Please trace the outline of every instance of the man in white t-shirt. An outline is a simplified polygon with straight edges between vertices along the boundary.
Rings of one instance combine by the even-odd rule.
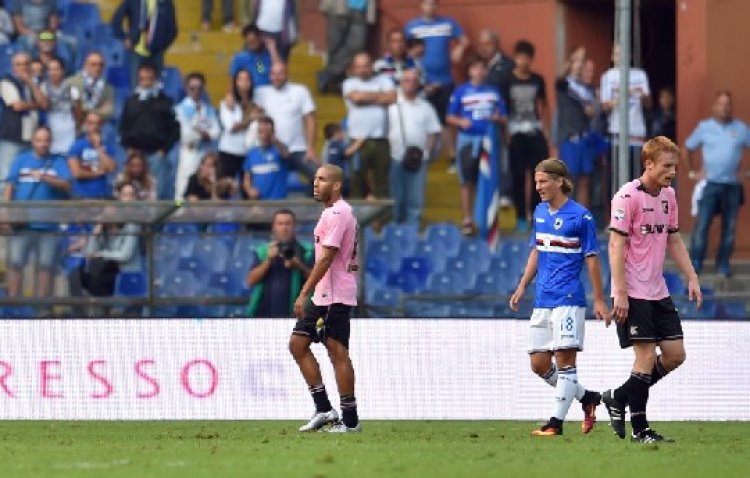
[[[389,198],[390,161],[391,157],[388,139],[388,121],[387,108],[396,101],[396,91],[393,82],[387,77],[373,75],[372,60],[368,53],[361,52],[354,56],[351,66],[352,76],[345,80],[342,86],[342,90],[348,112],[347,119],[348,134],[354,143],[348,148],[347,155],[355,155],[354,171],[351,184],[352,198]]]
[[[441,123],[433,106],[419,95],[421,78],[419,70],[413,68],[402,71],[399,93],[397,102],[388,107],[389,139],[392,160],[391,164],[390,183],[391,195],[395,201],[393,219],[397,223],[409,223],[419,226],[424,202],[427,163],[442,129]],[[408,157],[405,163],[403,157],[408,147],[418,148],[422,153],[422,160],[417,169],[417,162],[409,163]]]
[[[306,176],[311,185],[320,162],[315,156],[316,108],[309,90],[304,85],[288,82],[287,68],[285,64],[278,62],[272,65],[270,74],[271,85],[261,86],[255,90],[254,101],[274,121],[276,134],[279,141],[287,147],[289,154],[290,167]]]
[[[644,112],[644,108],[649,109],[651,105],[651,98],[648,78],[646,72],[639,68],[630,68],[629,73],[629,142],[631,153],[631,158],[633,170],[630,176],[638,176],[641,171],[640,151],[647,137],[647,132]],[[601,79],[600,90],[600,99],[603,110],[609,113],[609,127],[608,132],[613,136],[612,143],[615,147],[618,143],[620,131],[619,114],[617,106],[619,98],[620,76],[619,68],[620,54],[619,45],[614,45],[612,52],[613,67],[604,73]]]

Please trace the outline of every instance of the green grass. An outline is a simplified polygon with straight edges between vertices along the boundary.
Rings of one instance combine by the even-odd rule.
[[[749,423],[714,422],[656,423],[655,429],[676,439],[676,444],[645,446],[614,438],[606,424],[600,422],[590,435],[581,435],[576,422],[568,423],[564,437],[533,438],[528,435],[535,424],[527,422],[364,422],[363,434],[298,434],[295,422],[0,422],[0,477],[14,478],[79,477],[293,477],[321,478],[348,477],[508,477],[653,477],[662,478],[719,477],[750,477]]]

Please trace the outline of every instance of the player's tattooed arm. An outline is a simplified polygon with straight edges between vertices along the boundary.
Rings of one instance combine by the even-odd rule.
[[[511,297],[509,304],[512,310],[516,311],[518,310],[520,301],[523,297],[528,286],[534,278],[537,272],[538,252],[536,248],[533,248],[530,253],[524,272],[520,280],[516,290]]]

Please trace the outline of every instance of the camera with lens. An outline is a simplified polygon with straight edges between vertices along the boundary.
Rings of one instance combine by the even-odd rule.
[[[290,260],[294,258],[296,254],[296,246],[294,240],[289,242],[278,242],[279,253],[282,258],[286,260]]]

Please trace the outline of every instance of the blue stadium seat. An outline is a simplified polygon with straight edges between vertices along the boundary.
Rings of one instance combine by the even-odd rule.
[[[386,285],[390,287],[394,287],[399,289],[406,293],[415,293],[421,290],[419,278],[413,273],[390,272],[386,281]]]
[[[501,273],[506,275],[514,279],[515,270],[512,269],[510,264],[508,260],[504,257],[500,256],[492,256],[489,261],[489,265],[486,272],[495,273]]]
[[[247,257],[252,259],[258,246],[269,241],[266,241],[249,236],[240,236],[236,241],[234,250],[232,255],[236,258],[241,257]]]
[[[460,258],[469,263],[473,269],[484,272],[487,271],[490,264],[491,253],[488,245],[483,239],[470,239],[464,238],[461,242],[458,253],[456,257]]]
[[[198,240],[194,247],[194,256],[200,259],[202,264],[203,269],[213,272],[217,272],[225,270],[230,257],[228,248],[224,241],[216,237],[210,236]]]
[[[667,271],[663,274],[665,279],[668,290],[671,295],[683,294],[685,290],[685,286],[679,274],[674,272]]]
[[[427,242],[431,243],[435,249],[449,257],[455,256],[458,252],[462,238],[461,231],[455,224],[448,223],[430,224],[426,230],[426,238]]]
[[[247,275],[253,265],[254,259],[252,256],[247,256],[243,257],[236,257],[230,260],[227,266],[226,273],[230,275],[234,284],[242,290],[235,295],[241,295],[247,290],[246,281]]]
[[[368,225],[364,229],[364,233],[365,245],[369,244],[372,240],[376,240],[381,238],[379,233],[376,232],[373,228],[373,227]]]
[[[225,307],[224,312],[224,316],[227,317],[234,318],[247,317],[246,309],[246,305],[235,305],[237,304]]]
[[[410,273],[415,275],[419,282],[419,288],[422,289],[426,286],[427,279],[432,271],[432,265],[430,259],[424,257],[414,256],[402,257],[400,270],[402,274]]]
[[[509,239],[502,242],[500,249],[499,256],[504,258],[510,265],[512,270],[522,271],[528,257],[530,249],[526,240]]]
[[[121,97],[126,98],[130,93],[130,78],[127,66],[119,65],[120,66],[107,65],[107,69],[106,74],[107,80]]]
[[[119,272],[115,282],[115,294],[120,296],[131,297],[143,297],[147,295],[148,291],[148,281],[145,272],[124,272]]]
[[[511,284],[511,278],[501,272],[491,270],[487,272],[482,272],[477,275],[473,288],[471,289],[471,293],[482,295],[497,295],[506,294],[510,292],[515,288],[515,284]]]
[[[116,40],[112,40],[107,42],[97,44],[97,47],[104,57],[105,64],[108,68],[113,66],[117,67],[126,65],[126,52],[122,43]]]
[[[389,270],[394,272],[399,267],[402,254],[399,248],[384,240],[376,240],[367,245],[366,252],[367,258],[374,257],[381,257],[387,262]]]
[[[416,256],[425,257],[429,259],[432,265],[432,271],[435,272],[443,271],[447,257],[438,250],[436,250],[432,243],[425,240],[422,240],[417,243],[414,249],[413,255]]]
[[[717,318],[721,319],[721,312],[716,301],[704,299],[701,309],[696,310],[696,303],[683,299],[679,299],[675,300],[675,305],[681,317],[685,319],[704,320],[711,320]]]
[[[373,290],[368,299],[368,305],[379,307],[399,307],[402,296],[402,292],[400,289],[387,287],[385,288],[378,288]]]
[[[188,272],[192,273],[195,277],[201,276],[204,272],[208,272],[203,269],[203,260],[199,257],[192,256],[190,257],[180,257],[177,264],[177,271]]]
[[[14,49],[9,46],[2,46],[0,49],[0,75],[6,75],[10,73],[11,69],[11,59],[14,53]]]
[[[102,23],[95,26],[94,29],[93,41],[94,45],[100,45],[111,42],[115,41],[119,41],[113,36],[112,31],[111,25],[108,23]]]
[[[366,260],[366,273],[374,279],[378,283],[385,284],[389,271],[388,261],[383,257],[379,256],[368,256]]]
[[[419,239],[419,235],[417,226],[413,224],[395,224],[391,223],[384,228],[383,235],[383,239],[391,245],[400,249],[401,254],[405,256],[411,254]]]
[[[448,273],[453,273],[457,278],[462,289],[455,293],[461,293],[465,287],[472,282],[479,271],[477,266],[473,262],[469,262],[459,257],[448,258],[445,266],[444,271]]]
[[[716,318],[724,320],[747,320],[750,316],[747,310],[745,301],[723,301],[718,308]]]
[[[175,103],[181,101],[184,96],[183,83],[182,76],[178,68],[174,67],[166,66],[162,69],[161,78],[164,93],[172,98]]]
[[[193,297],[197,295],[198,287],[194,275],[190,272],[182,270],[179,270],[165,277],[161,289],[162,293],[160,295],[163,297]]]
[[[65,15],[65,19],[69,24],[84,25],[89,25],[93,27],[102,24],[102,20],[99,8],[96,3],[78,2],[73,2],[68,5]]]
[[[188,223],[166,223],[163,228],[163,232],[166,234],[178,235],[187,234],[194,234],[198,233],[198,227],[196,224]]]
[[[434,273],[429,279],[425,292],[432,294],[459,294],[463,292],[463,287],[457,278],[455,274],[447,272]]]
[[[245,288],[244,286],[244,282],[240,280],[235,274],[231,274],[228,272],[213,272],[209,278],[208,284],[209,288],[218,289],[222,290],[226,296],[240,296]]]
[[[404,316],[412,318],[442,318],[450,316],[450,307],[447,302],[437,301],[409,300],[404,303]]]
[[[491,318],[495,316],[493,306],[491,303],[476,303],[460,302],[462,303],[450,304],[450,317],[463,318]]]

